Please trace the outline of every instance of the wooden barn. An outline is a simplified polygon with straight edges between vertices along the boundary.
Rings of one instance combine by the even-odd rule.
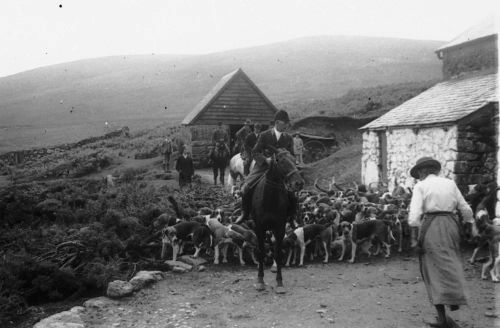
[[[483,182],[495,181],[498,177],[498,98],[497,75],[498,63],[497,35],[493,20],[488,20],[463,33],[449,43],[436,50],[438,57],[443,60],[443,81],[406,102],[361,128],[363,132],[362,171],[362,182],[366,184],[374,182],[386,182],[391,190],[397,184],[413,185],[415,181],[409,176],[409,171],[419,157],[431,156],[442,162],[442,175],[454,179],[461,190],[466,192],[468,185]]]
[[[186,130],[190,132],[191,148],[193,159],[196,166],[205,166],[211,143],[212,134],[220,121],[231,137],[231,149],[235,133],[242,127],[246,119],[250,119],[252,124],[261,123],[265,129],[273,120],[277,109],[241,68],[236,70],[222,77],[214,87],[193,109],[184,119],[182,123]]]

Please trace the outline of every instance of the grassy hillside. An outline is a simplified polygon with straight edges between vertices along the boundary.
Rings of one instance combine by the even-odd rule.
[[[424,91],[437,83],[437,79],[433,80],[401,83],[364,88],[354,89],[350,90],[342,96],[334,98],[310,99],[304,99],[278,104],[278,107],[288,110],[291,115],[296,119],[313,115],[336,116],[346,116],[358,118],[374,118],[379,116],[394,108]]]
[[[350,90],[384,84],[395,84],[440,78],[440,63],[433,51],[443,42],[360,37],[322,36],[297,39],[268,45],[210,54],[193,56],[151,55],[96,58],[50,66],[0,78],[0,152],[13,149],[53,144],[62,140],[73,141],[103,132],[105,122],[118,127],[125,121],[131,128],[153,126],[158,122],[177,123],[191,110],[222,76],[241,66],[270,99],[278,105],[302,100],[327,101],[339,97]]]

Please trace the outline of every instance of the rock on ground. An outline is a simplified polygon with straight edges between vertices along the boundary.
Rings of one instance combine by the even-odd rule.
[[[98,297],[87,300],[83,305],[85,308],[102,310],[103,309],[108,308],[106,307],[116,306],[118,302],[107,297],[103,296],[99,297]]]
[[[143,288],[148,285],[161,280],[165,278],[163,272],[159,271],[139,271],[129,282],[131,283],[135,291],[139,290]]]
[[[119,280],[115,280],[115,281],[109,283],[108,285],[107,292],[107,296],[113,298],[119,298],[130,295],[134,292],[134,286],[129,282]]]
[[[200,257],[196,258],[191,257],[193,256],[188,255],[184,255],[180,257],[180,261],[184,262],[194,267],[195,269],[202,265],[206,264],[207,262],[208,261]]]
[[[85,308],[79,306],[77,307],[73,307],[71,310],[58,313],[42,320],[34,325],[34,328],[85,328],[85,324],[80,315]]]
[[[193,266],[180,261],[167,260],[166,262],[165,260],[165,264],[169,265],[171,269],[176,268],[174,267],[179,267],[183,268],[188,271],[191,271]]]

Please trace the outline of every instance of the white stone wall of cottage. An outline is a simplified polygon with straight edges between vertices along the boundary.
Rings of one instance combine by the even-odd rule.
[[[362,157],[362,171],[361,175],[362,179],[361,183],[368,185],[371,183],[378,183],[380,178],[380,170],[379,166],[380,156],[380,144],[377,132],[367,130],[363,134]]]
[[[418,158],[425,156],[431,156],[440,161],[442,168],[442,175],[449,178],[454,178],[454,166],[457,156],[457,126],[443,127],[423,128],[417,129],[409,128],[391,129],[385,131],[387,139],[387,169],[388,175],[387,179],[389,191],[392,191],[396,185],[413,186],[416,181],[409,175],[409,171]],[[379,138],[376,131],[364,131],[363,136],[362,171],[362,183],[368,184],[374,182],[379,182],[380,176],[380,149]]]
[[[440,162],[442,166],[441,175],[448,178],[454,178],[454,167],[457,156],[457,126],[449,126],[447,127],[438,127],[415,129],[411,128],[388,130],[387,134],[388,156],[387,170],[388,174],[388,188],[392,191],[396,184],[408,186],[413,186],[416,182],[409,174],[410,169],[420,157],[427,156],[431,156]]]

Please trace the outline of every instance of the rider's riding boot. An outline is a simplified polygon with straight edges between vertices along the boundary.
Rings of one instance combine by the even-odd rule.
[[[247,220],[249,215],[250,210],[249,207],[250,198],[249,196],[250,192],[249,192],[247,184],[244,184],[241,189],[242,193],[242,197],[241,214],[234,223],[236,224],[240,224]]]

